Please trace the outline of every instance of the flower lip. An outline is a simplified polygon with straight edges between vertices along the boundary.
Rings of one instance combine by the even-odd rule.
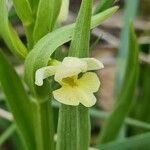
[[[93,93],[94,93],[99,89],[100,83],[98,78],[96,74],[97,73],[90,72],[86,72],[88,73],[84,73],[81,78],[77,79],[78,78],[71,77],[63,79],[64,80],[65,80],[62,84],[61,83],[62,87],[54,91],[53,92],[54,98],[58,101],[64,104],[69,105],[75,106],[79,105],[79,103],[83,104],[85,107],[89,107],[93,106],[96,102],[96,98]],[[74,80],[75,79],[77,80]]]
[[[72,77],[63,78],[62,81],[62,85],[65,85],[66,84],[72,87],[78,86],[77,81],[77,80],[76,76],[72,76]]]

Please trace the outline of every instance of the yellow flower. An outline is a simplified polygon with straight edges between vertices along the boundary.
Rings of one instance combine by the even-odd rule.
[[[50,76],[54,75],[54,80],[60,84],[61,88],[54,91],[53,92],[54,98],[58,101],[64,104],[69,105],[77,106],[80,103],[87,107],[90,107],[94,105],[96,101],[96,99],[93,93],[97,92],[99,88],[100,84],[99,78],[97,77],[96,73],[91,72],[87,72],[87,71],[98,70],[102,68],[103,68],[103,64],[97,60],[93,58],[82,58],[70,57],[66,57],[61,63],[57,63],[57,65],[49,66],[41,68],[36,71],[35,78],[35,82],[38,86],[42,86],[43,82],[43,78],[44,79]],[[79,74],[82,73],[81,75]]]

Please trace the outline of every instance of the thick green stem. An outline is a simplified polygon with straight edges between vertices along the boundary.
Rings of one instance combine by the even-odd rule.
[[[64,105],[62,104],[59,111],[59,119],[57,141],[57,150],[87,150],[88,148],[90,136],[90,124],[89,109],[81,105],[74,107],[75,106],[70,106]]]
[[[78,123],[78,117],[77,115],[78,107],[69,106],[65,105],[62,104],[59,111],[59,120],[58,129],[57,144],[58,142],[56,149],[59,150],[77,150],[77,140],[76,140],[78,135],[77,134],[77,130],[78,126],[77,121]]]
[[[80,105],[79,107],[78,105],[78,150],[88,150],[89,143],[90,137],[90,121],[89,112],[89,108],[83,107],[85,106]]]
[[[37,150],[53,150],[54,148],[54,136],[53,123],[52,112],[52,108],[50,104],[50,102],[51,101],[47,100],[39,103],[39,100],[38,102],[35,109],[36,110],[35,117],[35,132],[36,140]]]

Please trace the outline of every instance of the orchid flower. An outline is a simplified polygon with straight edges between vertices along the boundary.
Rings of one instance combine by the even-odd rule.
[[[54,80],[60,84],[62,88],[56,89],[58,90],[53,91],[53,95],[56,100],[64,104],[76,106],[80,104],[80,103],[87,107],[89,107],[93,106],[96,102],[96,98],[93,93],[97,92],[100,86],[100,82],[98,77],[96,73],[92,72],[88,72],[90,71],[102,69],[104,67],[102,63],[96,59],[92,58],[83,58],[69,57],[65,57],[63,61],[62,62],[58,62],[50,66],[48,66],[38,69],[35,74],[35,84],[39,86],[43,86],[43,81],[44,79],[54,75]]]

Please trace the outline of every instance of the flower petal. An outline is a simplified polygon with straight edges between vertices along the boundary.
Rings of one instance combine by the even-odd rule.
[[[96,73],[90,72],[88,72],[84,74],[83,75],[79,80],[78,78],[77,82],[78,86],[84,90],[90,92],[97,92],[100,86],[100,82],[98,77]]]
[[[78,76],[79,72],[80,74],[81,72],[80,68],[76,68],[72,67],[74,68],[68,67],[63,66],[65,67],[60,66],[62,67],[58,67],[58,69],[57,70],[54,78],[55,80],[56,81],[62,85],[62,79],[69,77],[76,76]]]
[[[60,89],[53,91],[54,98],[61,103],[68,105],[76,106],[80,104],[79,103],[83,104],[84,106],[89,107],[93,106],[96,102],[96,97],[90,92],[86,92],[79,88],[73,88],[69,86],[62,86]]]
[[[79,58],[73,57],[65,57],[61,65],[60,64],[56,72],[55,77],[55,81],[59,82],[61,84],[62,79],[65,78],[74,76],[78,76],[79,73],[87,71],[87,66],[86,62]]]
[[[37,70],[35,74],[35,84],[39,86],[42,86],[43,84],[43,80],[46,78],[55,74],[57,67],[55,66],[45,66],[47,67],[43,67]]]
[[[76,94],[76,90],[73,88],[69,86],[62,86],[60,89],[53,91],[54,98],[61,103],[68,105],[72,105],[75,106],[79,105],[79,102],[78,98]]]
[[[94,58],[82,58],[82,60],[84,60],[87,64],[87,71],[94,70],[98,70],[104,68],[104,65],[98,60]]]
[[[87,71],[87,63],[80,58],[74,57],[65,57],[62,62],[62,65],[67,67],[76,68],[81,68],[79,69],[83,72]]]
[[[77,93],[79,102],[85,106],[85,107],[89,107],[93,106],[96,102],[96,98],[93,93],[89,92],[86,92],[82,90],[79,90]]]

